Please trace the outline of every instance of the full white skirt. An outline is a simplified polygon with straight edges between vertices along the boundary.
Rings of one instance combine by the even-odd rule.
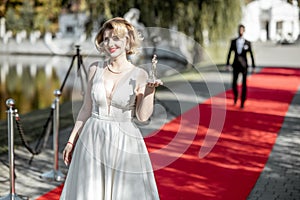
[[[91,116],[86,123],[77,142],[73,153],[73,157],[69,169],[60,200],[157,200],[159,197],[151,164],[146,146],[139,130],[132,122],[119,122],[112,120],[103,120]]]

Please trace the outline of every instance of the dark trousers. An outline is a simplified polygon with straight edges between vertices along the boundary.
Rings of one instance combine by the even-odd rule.
[[[240,70],[234,69],[233,72],[233,77],[232,86],[234,97],[234,101],[236,104],[238,97],[238,93],[237,82],[240,72],[242,75],[242,86],[241,101],[241,105],[243,106],[246,99],[247,88],[246,81],[247,75],[247,71]]]

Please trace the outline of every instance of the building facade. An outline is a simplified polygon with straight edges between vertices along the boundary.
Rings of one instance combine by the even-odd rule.
[[[268,40],[283,43],[283,42],[290,43],[295,42],[298,38],[300,33],[299,30],[299,11],[298,2],[294,0],[292,5],[285,0],[256,0],[246,5],[243,10],[243,18],[241,22],[246,28],[245,37],[251,41],[266,41]]]

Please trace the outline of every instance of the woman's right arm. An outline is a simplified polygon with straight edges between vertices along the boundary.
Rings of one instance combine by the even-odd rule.
[[[97,68],[97,63],[94,63],[89,67],[88,80],[87,90],[85,94],[83,103],[78,115],[77,119],[70,135],[68,141],[65,148],[63,152],[63,158],[66,165],[68,165],[71,161],[73,148],[76,143],[80,133],[84,125],[87,120],[91,115],[92,109],[92,104],[91,93],[93,78]]]

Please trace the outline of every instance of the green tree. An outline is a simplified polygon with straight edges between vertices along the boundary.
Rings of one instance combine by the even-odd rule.
[[[40,30],[42,32],[49,31],[55,33],[58,29],[58,18],[61,11],[61,1],[59,0],[35,0],[35,8],[34,29]]]
[[[19,17],[16,12],[13,8],[8,8],[7,12],[6,13],[6,26],[7,30],[11,30],[15,33],[17,31],[19,31],[20,24]]]
[[[29,33],[32,29],[34,22],[34,11],[33,2],[30,1],[32,0],[24,0],[22,7],[20,11],[20,21],[21,21],[19,29],[25,30]]]
[[[148,26],[158,26],[168,28],[174,25],[178,27],[178,30],[192,37],[203,45],[203,31],[208,31],[208,36],[210,41],[217,41],[227,39],[236,30],[236,26],[241,16],[241,0],[213,0],[215,1],[207,0],[167,0],[163,1],[155,0],[147,3],[141,0],[136,0],[136,3],[140,3],[141,15],[141,20]]]
[[[198,42],[203,43],[204,37],[202,32],[207,32],[209,41],[217,41],[225,39],[232,35],[241,16],[241,5],[244,1],[236,0],[153,0],[151,1],[143,0],[75,0],[71,1],[67,0],[12,0],[8,1],[2,0],[6,6],[0,6],[2,12],[4,12],[8,22],[10,22],[9,27],[16,31],[26,26],[26,30],[32,29],[36,29],[43,32],[47,31],[56,32],[58,29],[58,19],[62,9],[73,12],[87,12],[90,18],[87,28],[87,32],[93,32],[92,28],[98,28],[104,20],[118,16],[122,16],[132,7],[138,8],[141,12],[140,21],[149,27],[158,26],[156,27],[170,28],[172,25],[178,27],[178,30],[192,37]],[[252,0],[244,0],[248,3]]]
[[[5,16],[6,8],[7,0],[0,0],[0,18]]]
[[[55,32],[58,30],[58,19],[60,12],[61,14],[62,1],[58,0],[10,0],[8,1],[4,1],[3,5],[0,7],[3,11],[6,19],[8,29],[13,31],[14,33],[23,29],[27,30],[29,32],[33,30],[39,30],[42,32],[48,31]]]

